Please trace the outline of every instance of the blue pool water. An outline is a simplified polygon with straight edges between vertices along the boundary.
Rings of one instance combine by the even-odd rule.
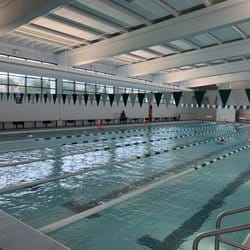
[[[0,205],[2,209],[36,228],[40,228],[49,224],[92,208],[160,180],[193,167],[248,144],[247,140],[249,133],[248,128],[242,128],[227,124],[203,123],[189,123],[156,125],[145,128],[141,127],[133,127],[96,130],[59,131],[47,133],[19,134],[0,135]],[[250,183],[249,162],[249,148],[198,170],[166,183],[84,219],[83,219],[48,234],[73,249],[156,249],[190,249],[195,233],[210,229],[214,229],[215,217],[221,210],[230,209],[249,204],[248,192]],[[37,180],[43,180],[56,176],[63,176],[69,173],[74,175],[38,185],[31,184]],[[15,187],[21,184],[27,184],[26,188],[19,188],[12,192],[5,192],[6,188]],[[202,249],[210,249],[212,242],[208,240],[202,242]],[[226,142],[223,146],[217,143],[218,137],[226,137]],[[231,236],[243,239],[245,234]],[[86,168],[86,173],[76,174]],[[99,168],[91,172],[97,165]],[[233,222],[229,219],[226,223]]]

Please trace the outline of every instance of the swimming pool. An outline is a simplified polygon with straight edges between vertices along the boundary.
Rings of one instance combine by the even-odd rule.
[[[0,136],[0,172],[0,204],[2,209],[36,228],[44,228],[50,224],[78,214],[84,213],[110,202],[110,206],[74,223],[55,230],[50,230],[49,235],[73,249],[189,249],[195,233],[200,230],[214,229],[213,219],[221,209],[233,208],[248,204],[247,191],[249,187],[248,170],[248,128],[242,128],[229,124],[189,122],[174,124],[133,127],[125,127],[108,129],[47,132],[19,134],[10,134],[6,136]],[[223,146],[217,143],[218,137],[226,137],[226,142]],[[124,202],[111,204],[116,201],[121,197],[125,197]],[[214,201],[213,197],[222,199],[223,203]],[[237,153],[222,157],[241,148]],[[175,179],[176,174],[180,177]],[[205,244],[210,244],[208,240]]]

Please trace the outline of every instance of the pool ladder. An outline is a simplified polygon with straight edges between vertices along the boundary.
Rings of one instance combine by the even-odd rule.
[[[220,248],[220,242],[224,243],[224,244],[232,246],[236,248],[246,250],[250,250],[250,233],[243,244],[241,244],[237,242],[223,238],[220,236],[222,235],[230,233],[242,231],[250,229],[250,223],[233,226],[231,227],[221,228],[221,223],[223,218],[230,215],[237,214],[248,211],[250,211],[250,206],[245,206],[247,207],[243,207],[235,209],[225,211],[219,214],[216,220],[216,229],[198,234],[194,240],[193,245],[193,250],[198,250],[199,243],[203,238],[214,237],[215,237],[215,241],[214,250],[219,250]],[[247,241],[248,245],[245,244]]]

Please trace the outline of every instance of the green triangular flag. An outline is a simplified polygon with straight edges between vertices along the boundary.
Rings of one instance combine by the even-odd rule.
[[[250,89],[245,89],[245,91],[247,95],[249,103],[250,103]]]
[[[201,108],[201,104],[206,91],[204,90],[200,90],[202,91],[194,91],[195,98],[199,108],[200,106]]]
[[[173,96],[175,101],[176,107],[178,107],[182,94],[182,92],[173,92]]]
[[[228,99],[231,92],[231,89],[226,89],[228,90],[219,90],[219,92],[221,99],[222,103],[222,107],[225,107],[226,104]]]
[[[66,94],[62,94],[63,104],[65,104],[67,96]]]
[[[162,95],[163,93],[157,92],[159,93],[154,93],[157,106],[158,108],[162,97]]]
[[[101,98],[101,94],[95,94],[95,98],[97,103],[97,106],[99,106],[100,98]]]
[[[138,99],[140,106],[142,106],[145,95],[145,93],[138,93]]]
[[[53,94],[53,101],[55,105],[55,103],[57,98],[57,94]]]
[[[85,105],[87,105],[89,94],[84,94],[84,97]]]
[[[48,94],[44,94],[44,101],[46,105],[47,102]]]
[[[28,102],[30,102],[31,96],[31,94],[29,93],[27,94],[28,100]]]
[[[77,99],[77,94],[72,94],[73,102],[75,106]]]
[[[127,103],[127,102],[129,95],[128,93],[123,93],[122,96],[123,102],[126,107]]]
[[[109,100],[111,107],[112,105],[114,100],[115,94],[110,94],[107,96],[109,96]]]
[[[36,102],[37,104],[39,99],[39,94],[35,94]]]

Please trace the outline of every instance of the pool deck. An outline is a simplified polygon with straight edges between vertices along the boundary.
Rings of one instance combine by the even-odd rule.
[[[35,229],[22,222],[18,220],[6,213],[0,210],[0,250],[71,250],[69,248],[56,241],[41,233]]]
[[[12,134],[29,133],[38,133],[42,132],[65,131],[90,130],[88,129],[97,130],[101,130],[95,126],[87,126],[67,127],[63,126],[61,127],[41,128],[34,128],[16,129],[12,129],[0,130],[0,135]],[[160,122],[146,123],[146,126],[157,125],[179,124],[184,123],[188,123],[197,122],[197,120],[184,120],[182,121],[178,121]],[[101,128],[119,128],[123,127],[123,128],[136,126],[140,126],[143,124],[141,123],[130,123],[126,124],[120,124],[106,125],[102,125]],[[208,123],[212,123],[207,121],[206,121]]]

